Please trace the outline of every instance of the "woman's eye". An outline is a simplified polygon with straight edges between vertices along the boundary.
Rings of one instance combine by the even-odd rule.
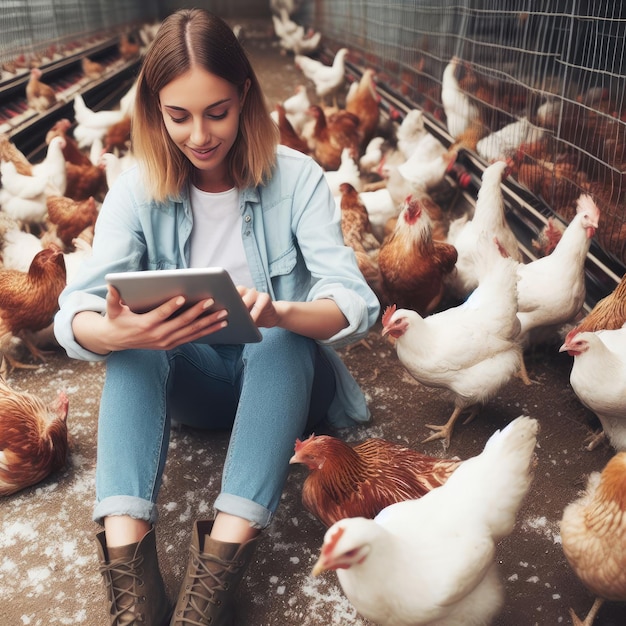
[[[222,113],[218,114],[210,114],[207,116],[211,119],[216,120],[220,120],[224,119],[227,115],[228,114],[228,110],[227,110]]]
[[[178,118],[173,118],[175,117],[170,116],[171,121],[178,124],[178,123],[182,123],[186,121],[188,119],[187,116]]]

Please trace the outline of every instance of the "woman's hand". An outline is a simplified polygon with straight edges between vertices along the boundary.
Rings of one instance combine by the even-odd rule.
[[[73,328],[76,339],[86,349],[100,354],[127,349],[152,349],[167,350],[198,339],[221,329],[227,325],[227,311],[223,309],[207,314],[207,309],[214,305],[214,301],[210,299],[201,301],[177,315],[173,315],[185,305],[185,299],[181,296],[175,297],[152,310],[141,314],[134,313],[122,302],[119,292],[113,287],[109,285],[106,300],[106,312],[103,317],[97,313],[85,311],[76,315],[73,322]]]
[[[268,328],[280,325],[281,317],[279,312],[268,294],[263,292],[259,292],[255,289],[242,286],[237,286],[238,291],[250,313],[253,320],[258,327],[264,327]]]

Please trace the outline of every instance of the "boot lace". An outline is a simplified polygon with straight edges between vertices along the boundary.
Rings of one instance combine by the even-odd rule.
[[[229,581],[223,579],[226,575],[236,573],[243,563],[225,561],[214,555],[203,554],[194,546],[190,547],[191,552],[190,571],[194,572],[188,585],[186,585],[185,592],[188,598],[184,613],[192,611],[197,614],[198,620],[193,614],[187,615],[176,615],[176,624],[191,626],[205,626],[213,620],[202,616],[210,604],[220,606],[221,600],[215,597],[217,592],[229,590]],[[215,568],[216,564],[220,568]]]
[[[142,578],[143,570],[141,566],[143,562],[143,556],[139,555],[130,561],[125,562],[101,564],[99,569],[101,573],[109,583],[108,587],[111,605],[111,615],[115,621],[113,623],[119,626],[130,626],[131,624],[143,622],[143,614],[134,612],[133,607],[140,602],[145,601],[145,596],[135,590],[143,586],[144,582]]]

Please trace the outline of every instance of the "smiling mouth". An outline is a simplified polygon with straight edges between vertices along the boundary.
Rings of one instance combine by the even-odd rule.
[[[206,155],[216,150],[218,146],[214,146],[209,148],[204,149],[200,149],[189,147],[190,150],[195,153],[201,155]]]

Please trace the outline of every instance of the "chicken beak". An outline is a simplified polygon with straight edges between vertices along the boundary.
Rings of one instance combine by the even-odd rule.
[[[296,454],[295,454],[290,458],[289,463],[290,464],[295,464],[299,463],[299,461]]]
[[[322,573],[327,570],[327,568],[323,562],[323,559],[321,555],[313,567],[312,571],[311,572],[312,576],[316,577],[320,575]]]

